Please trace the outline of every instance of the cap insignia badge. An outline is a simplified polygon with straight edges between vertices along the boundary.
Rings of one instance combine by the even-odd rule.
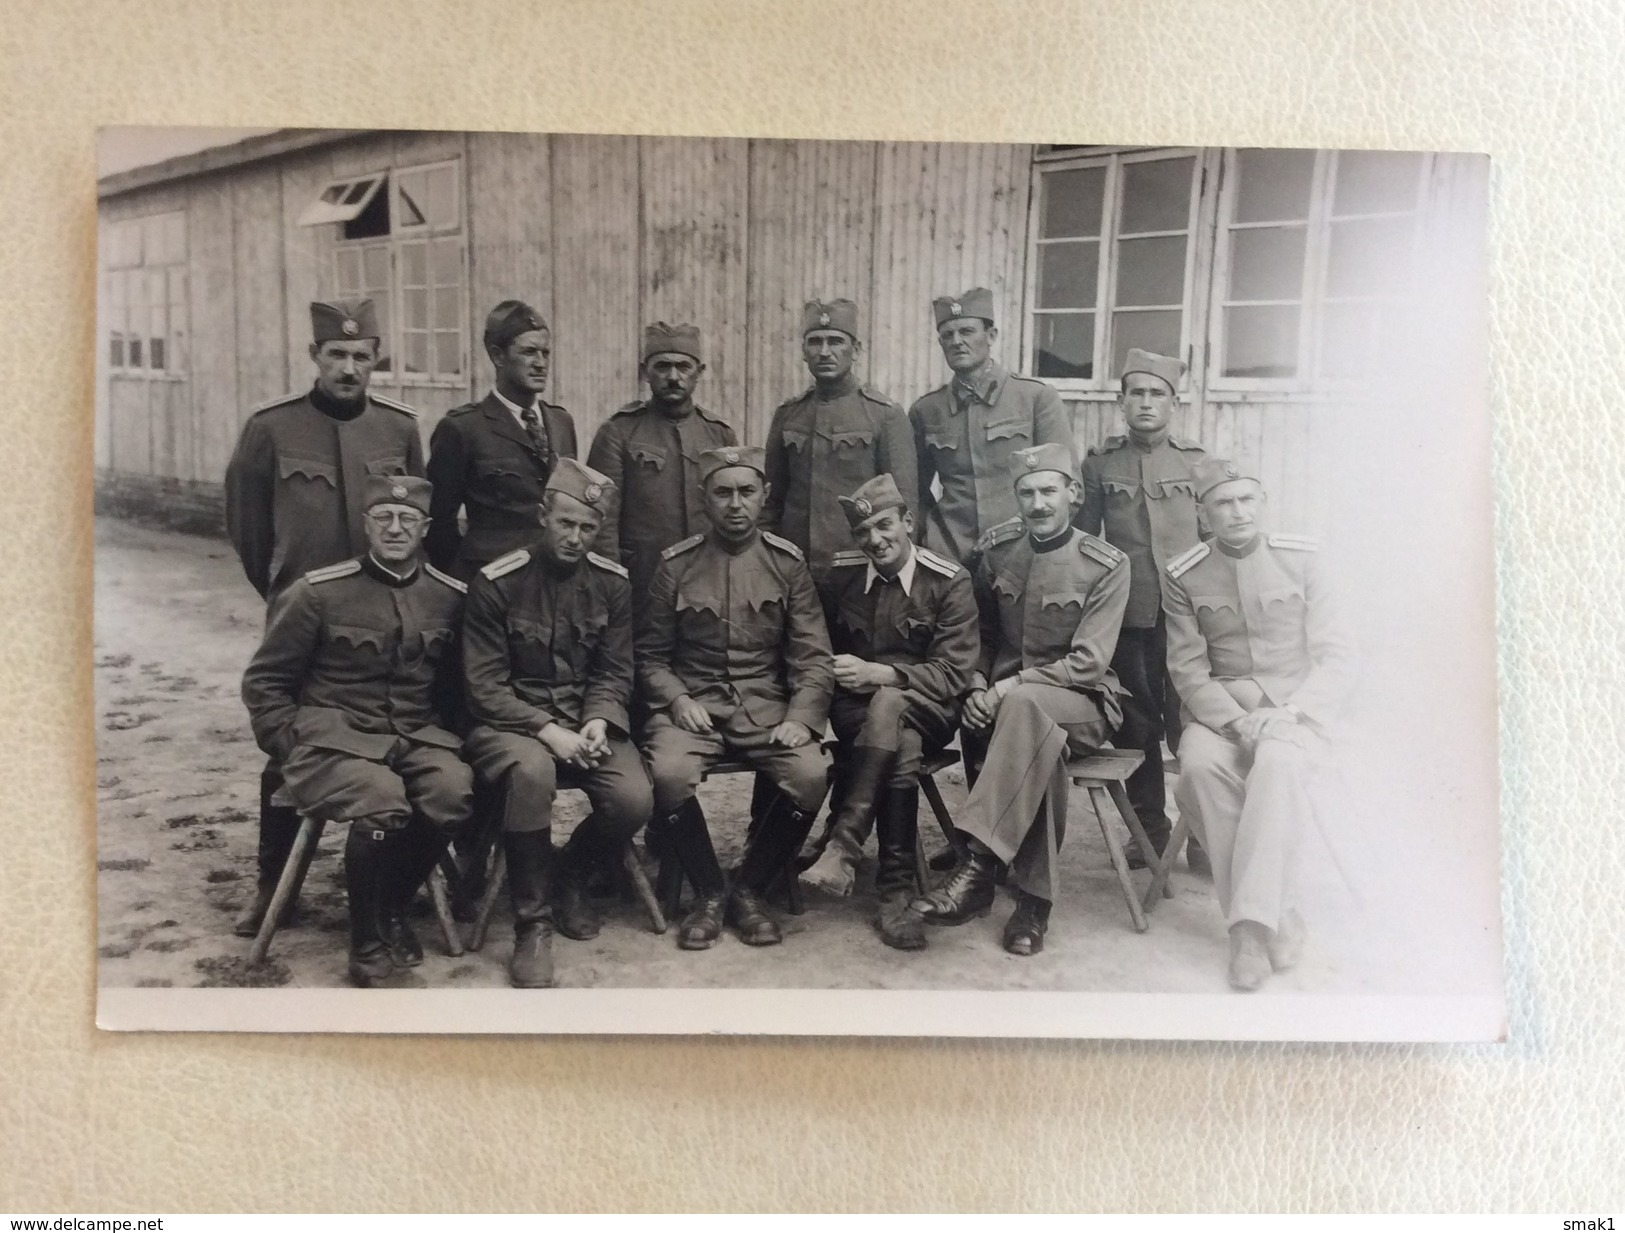
[[[349,337],[354,337],[359,335],[360,329],[359,323],[353,319],[347,318],[342,322],[341,329],[344,334]]]
[[[586,486],[584,493],[585,500],[589,503],[598,501],[603,496],[603,487],[595,482]]]
[[[818,318],[818,323],[820,327],[828,327],[831,323],[831,318],[828,312],[821,312]]]
[[[870,502],[864,498],[857,498],[854,503],[856,509],[860,516],[867,518],[872,514],[873,508]]]
[[[1224,470],[1228,478],[1233,479],[1239,478],[1239,469],[1233,464],[1228,464]]]
[[[950,303],[950,309],[951,313],[957,316],[962,314],[962,306],[958,300]]]
[[[725,450],[722,455],[725,461],[730,465],[739,463],[739,455],[737,451],[733,450]]]
[[[405,499],[408,495],[408,490],[404,485],[396,484],[391,489],[391,496],[396,499]]]

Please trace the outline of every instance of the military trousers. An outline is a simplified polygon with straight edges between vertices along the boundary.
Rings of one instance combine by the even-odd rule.
[[[1293,906],[1299,848],[1304,828],[1310,823],[1310,784],[1318,764],[1327,752],[1324,740],[1306,727],[1294,726],[1259,742],[1251,753],[1240,742],[1193,721],[1183,734],[1180,755],[1181,772],[1174,791],[1177,805],[1211,859],[1216,892],[1227,926],[1246,919],[1274,930],[1285,908]]]
[[[883,787],[912,788],[926,756],[938,752],[951,741],[955,730],[940,704],[930,703],[909,691],[887,685],[865,695],[838,690],[831,706],[830,721],[841,748],[839,757],[848,761],[858,746],[887,751],[894,756]]]
[[[551,827],[554,798],[559,788],[581,788],[591,802],[593,837],[617,847],[633,836],[649,819],[653,805],[651,784],[641,756],[629,739],[610,737],[608,756],[595,767],[585,770],[556,760],[540,739],[531,736],[478,725],[465,740],[464,751],[480,780],[501,792],[502,829],[507,832],[539,831]]]
[[[668,816],[695,794],[707,768],[721,760],[738,758],[772,781],[802,813],[815,814],[827,792],[830,760],[816,737],[801,747],[789,749],[771,742],[771,728],[756,725],[740,707],[724,722],[717,722],[713,714],[714,730],[703,734],[690,733],[677,726],[666,710],[655,713],[648,722],[644,746],[653,783],[654,809],[662,816]]]
[[[454,751],[398,737],[383,758],[375,760],[349,753],[306,744],[296,745],[281,764],[285,787],[300,810],[324,821],[345,821],[357,818],[398,818],[402,826],[414,815],[440,830],[456,826],[470,816],[474,772]]]
[[[1166,840],[1170,827],[1167,811],[1161,745],[1166,736],[1171,748],[1178,748],[1180,703],[1167,670],[1167,643],[1165,618],[1159,613],[1155,627],[1121,629],[1111,665],[1127,695],[1123,700],[1123,721],[1113,742],[1120,748],[1141,750],[1146,760],[1128,779],[1125,786],[1131,803],[1150,839],[1159,845]]]
[[[980,762],[981,770],[955,822],[956,828],[973,837],[1009,865],[1012,882],[1023,891],[1053,903],[1058,897],[1058,855],[1065,833],[1070,782],[1065,772],[1066,758],[1084,755],[1106,743],[1111,728],[1099,702],[1093,696],[1056,686],[1024,683],[1013,688],[1001,702],[991,731],[963,730],[966,759]]]

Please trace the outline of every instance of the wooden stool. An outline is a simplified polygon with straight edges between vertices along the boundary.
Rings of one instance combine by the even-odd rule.
[[[1173,891],[1166,883],[1170,867],[1178,848],[1172,839],[1161,858],[1149,841],[1127,797],[1124,781],[1144,762],[1144,754],[1137,750],[1116,750],[1107,748],[1083,758],[1068,761],[1065,768],[1070,782],[1083,788],[1102,832],[1135,929],[1142,933],[1148,929],[1147,914],[1159,896],[1173,898]],[[1144,854],[1153,875],[1149,889],[1143,899],[1135,890],[1122,843],[1108,818],[1112,812],[1118,815]]]
[[[269,907],[249,951],[249,964],[263,963],[278,928],[278,921],[289,903],[296,899],[324,828],[324,822],[302,813],[300,829],[282,869]],[[448,954],[455,958],[464,954],[464,947],[452,916],[444,881],[438,869],[431,872],[428,882],[432,901]]]

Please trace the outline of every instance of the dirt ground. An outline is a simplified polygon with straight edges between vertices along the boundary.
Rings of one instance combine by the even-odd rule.
[[[305,887],[301,922],[277,935],[268,963],[252,970],[243,962],[249,943],[232,935],[229,924],[253,891],[257,778],[261,763],[238,693],[240,676],[262,630],[263,610],[226,544],[103,519],[98,521],[95,568],[100,982],[107,986],[344,985],[346,926],[338,828],[329,828]],[[843,901],[808,891],[804,916],[784,916],[785,944],[754,950],[728,934],[708,952],[680,952],[673,932],[655,937],[636,903],[605,901],[606,927],[595,942],[554,944],[559,980],[565,986],[1025,989],[1224,993],[1226,940],[1210,882],[1191,876],[1181,860],[1172,880],[1176,896],[1158,906],[1144,935],[1132,930],[1094,815],[1075,793],[1062,863],[1067,894],[1056,906],[1045,952],[1028,960],[1005,955],[998,940],[1011,904],[1006,895],[988,918],[956,928],[932,929],[929,949],[908,955],[883,947],[868,922],[874,905],[865,864],[857,896]],[[1335,861],[1324,841],[1309,843],[1306,907],[1312,939],[1304,964],[1266,986],[1269,993],[1442,993],[1461,983],[1434,913],[1413,910],[1438,890],[1423,884],[1428,862],[1444,858],[1450,836],[1420,834],[1376,796],[1359,804],[1360,827],[1342,836]],[[429,954],[419,973],[434,987],[503,986],[512,925],[502,905],[483,951],[452,959],[444,950],[425,899],[415,924]],[[747,776],[727,776],[705,786],[701,795],[725,861],[740,844],[750,785]],[[584,799],[572,792],[560,800],[561,834],[580,818]],[[951,810],[964,798],[958,769],[939,777]],[[1380,794],[1382,774],[1352,777]],[[1383,749],[1364,751],[1380,767]]]

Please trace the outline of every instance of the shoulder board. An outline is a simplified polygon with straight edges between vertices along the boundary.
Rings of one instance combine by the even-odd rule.
[[[307,572],[304,576],[305,580],[313,584],[321,583],[345,577],[359,572],[362,568],[360,559],[353,559]]]
[[[928,391],[915,400],[914,406],[917,407],[923,403],[937,395],[947,396],[949,391],[949,384],[945,383]]]
[[[1126,560],[1126,554],[1107,542],[1087,533],[1080,533],[1078,540],[1078,549],[1080,553],[1110,568]]]
[[[767,543],[793,556],[800,561],[805,559],[802,550],[792,542],[771,532],[762,532],[762,539]]]
[[[1018,538],[1024,533],[1020,517],[1014,517],[992,527],[976,542],[975,549],[979,552],[985,552],[995,546]]]
[[[254,407],[251,414],[257,414],[279,406],[291,404],[300,401],[305,398],[308,391],[299,391],[285,394],[261,403]]]
[[[417,418],[419,413],[413,408],[401,402],[369,392],[369,398],[372,402],[404,414]]]
[[[831,567],[850,567],[863,565],[868,563],[869,559],[863,552],[856,550],[844,550],[834,554],[830,562]],[[916,548],[917,553],[924,550]]]
[[[942,556],[927,548],[916,546],[915,551],[916,560],[923,566],[951,579],[958,574],[961,568],[958,564],[947,558]]]
[[[611,418],[621,416],[633,414],[643,409],[647,403],[640,399],[635,399],[621,407],[612,414]]]
[[[726,427],[732,427],[727,419],[707,409],[696,404],[695,411],[699,416],[713,423]]]
[[[1210,543],[1203,541],[1176,557],[1167,564],[1166,571],[1172,577],[1177,579],[1207,556],[1211,550]]]
[[[443,418],[453,418],[465,416],[478,409],[480,404],[478,402],[461,404],[446,411]]]
[[[799,403],[809,397],[816,389],[815,385],[810,385],[798,393],[790,396],[780,402],[775,409],[786,407]]]
[[[1100,455],[1112,452],[1124,446],[1127,441],[1127,437],[1123,435],[1116,435],[1108,438],[1097,446],[1091,446],[1087,452],[1090,455]]]
[[[494,560],[480,570],[482,575],[493,581],[525,566],[530,561],[530,555],[526,549],[518,549]]]
[[[1173,447],[1185,451],[1206,452],[1206,447],[1199,443],[1186,439],[1170,435],[1167,442]]]
[[[1269,545],[1274,548],[1280,548],[1301,551],[1318,551],[1320,547],[1319,541],[1312,537],[1292,534],[1278,533],[1273,533],[1267,536]]]
[[[699,546],[705,540],[705,534],[697,533],[685,539],[673,544],[662,551],[661,555],[663,560],[670,560]]]
[[[858,388],[861,395],[869,400],[889,407],[897,404],[883,393],[873,386],[868,384],[863,384]]]
[[[425,571],[430,576],[461,593],[466,593],[468,588],[465,583],[437,569],[431,564],[425,563]]]
[[[623,578],[629,578],[629,572],[627,568],[614,561],[589,551],[586,555],[586,559],[592,564],[599,568],[618,575]]]

